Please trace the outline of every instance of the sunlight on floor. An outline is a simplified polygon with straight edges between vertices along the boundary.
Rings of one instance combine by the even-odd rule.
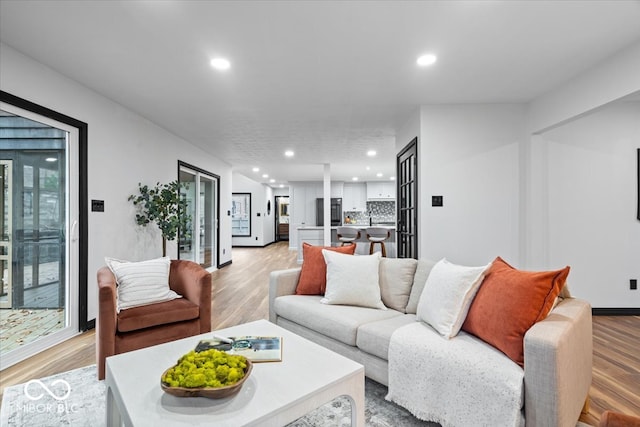
[[[0,309],[0,354],[4,354],[21,346],[34,341],[42,337],[61,329],[65,326],[64,314],[64,309]]]

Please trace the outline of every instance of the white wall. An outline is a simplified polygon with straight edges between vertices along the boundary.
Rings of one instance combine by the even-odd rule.
[[[525,106],[517,104],[493,105],[445,105],[423,106],[421,110],[418,154],[419,160],[419,180],[420,230],[419,257],[437,260],[445,257],[452,262],[467,265],[482,265],[490,262],[498,255],[516,265],[520,258],[520,170],[519,166],[520,148],[525,137],[524,130]],[[431,195],[441,195],[444,199],[443,207],[431,207]]]
[[[640,291],[630,291],[629,279],[640,279],[640,222],[637,218],[637,200],[636,149],[640,147],[640,102],[619,102],[542,134],[537,143],[543,145],[540,166],[545,169],[547,180],[542,184],[547,198],[545,203],[548,210],[545,255],[550,262],[556,264],[564,263],[571,266],[569,283],[572,293],[588,300],[596,307],[640,307]]]
[[[273,193],[274,197],[277,196],[289,196],[289,187],[287,186],[288,187],[278,188],[280,187],[273,189]]]
[[[529,133],[537,133],[575,118],[611,102],[615,101],[640,89],[640,41],[606,59],[591,69],[552,91],[538,98],[531,103],[528,120]]]
[[[140,260],[161,256],[161,234],[151,227],[141,228],[135,224],[133,205],[126,198],[136,192],[138,181],[147,184],[177,180],[177,161],[181,160],[209,171],[220,176],[221,233],[220,237],[221,253],[219,263],[231,261],[231,222],[225,211],[231,208],[231,169],[229,165],[133,112],[45,66],[25,56],[4,44],[0,44],[0,89],[77,119],[88,124],[88,198],[105,200],[105,213],[90,212],[88,228],[88,320],[95,319],[97,311],[96,270],[104,264],[103,258],[107,256],[130,260]],[[168,256],[177,257],[177,245],[169,241]]]
[[[396,133],[396,143],[395,147],[396,153],[400,152],[416,137],[418,137],[418,160],[420,157],[422,148],[420,147],[422,135],[421,134],[421,108],[416,108],[415,112],[412,112],[405,122]],[[426,194],[421,186],[420,180],[422,177],[422,172],[420,169],[420,160],[418,162],[418,195],[419,199],[424,199]],[[423,217],[419,212],[417,222],[419,241],[422,239],[423,224]],[[422,259],[422,250],[419,244],[417,251],[417,257]],[[400,194],[396,194],[396,198],[400,198]]]
[[[416,137],[420,137],[421,109],[417,107],[414,112],[412,112],[405,122],[398,130],[396,133],[396,141],[395,150],[397,154],[412,141]]]
[[[241,174],[233,173],[232,193],[251,193],[251,237],[233,237],[232,242],[233,246],[253,246],[262,247],[275,241],[275,201],[273,193],[273,189],[269,186],[254,181]],[[271,202],[271,212],[267,213],[267,201]]]
[[[640,308],[640,294],[629,290],[629,279],[638,278],[640,261],[638,242],[640,223],[634,219],[635,182],[631,164],[635,158],[635,148],[639,148],[637,105],[618,103],[619,99],[640,91],[640,43],[635,43],[547,94],[533,101],[529,106],[527,129],[532,133],[526,156],[526,207],[523,213],[526,234],[523,240],[528,268],[534,269],[548,268],[568,264],[572,269],[568,281],[573,294],[586,299],[596,308]]]

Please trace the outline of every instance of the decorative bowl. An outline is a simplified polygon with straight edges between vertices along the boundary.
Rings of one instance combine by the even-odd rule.
[[[204,387],[198,388],[176,387],[172,387],[161,381],[161,388],[167,393],[177,397],[202,397],[214,399],[226,398],[234,395],[239,392],[243,384],[247,379],[252,371],[253,365],[251,361],[247,359],[247,365],[244,377],[234,384],[220,387]],[[163,377],[170,368],[169,368],[162,374],[161,378]]]

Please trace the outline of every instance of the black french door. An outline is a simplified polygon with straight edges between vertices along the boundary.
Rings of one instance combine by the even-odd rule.
[[[418,258],[418,169],[417,146],[417,136],[397,155],[396,169],[397,171],[397,215],[398,219],[397,226],[397,254],[398,258]]]

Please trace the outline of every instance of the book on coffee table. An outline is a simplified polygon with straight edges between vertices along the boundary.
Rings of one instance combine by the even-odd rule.
[[[242,355],[253,362],[276,362],[282,360],[282,337],[272,336],[247,336],[227,337],[215,336],[211,339],[200,340],[194,351],[198,352],[210,349],[216,349],[232,354]]]

